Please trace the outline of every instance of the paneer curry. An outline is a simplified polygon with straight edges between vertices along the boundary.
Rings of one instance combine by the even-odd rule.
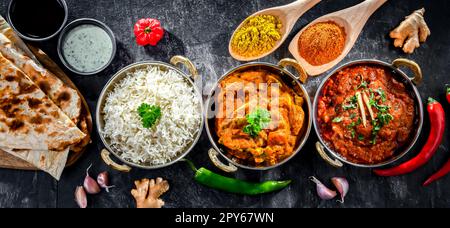
[[[226,148],[229,157],[243,164],[258,167],[272,166],[291,156],[295,150],[301,134],[305,118],[305,114],[302,108],[304,101],[303,97],[297,94],[294,90],[281,80],[277,74],[260,69],[232,73],[219,83],[220,91],[216,99],[217,112],[215,121],[216,133],[218,137],[218,142]]]

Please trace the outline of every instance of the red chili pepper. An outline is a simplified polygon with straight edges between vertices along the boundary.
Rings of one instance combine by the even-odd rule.
[[[443,177],[450,172],[450,158],[445,165],[437,172],[428,178],[423,184],[423,186],[427,186],[431,184],[433,182]]]
[[[444,163],[444,166],[434,174],[427,179],[423,184],[423,186],[427,186],[431,184],[433,182],[443,177],[450,172],[450,158],[445,165]],[[446,88],[446,97],[449,104],[450,104],[450,85],[447,85]]]
[[[136,41],[138,45],[144,46],[149,44],[150,45],[155,46],[163,37],[164,33],[164,29],[162,28],[159,20],[150,18],[144,18],[146,19],[141,19],[137,21],[137,22],[134,26],[134,33],[136,37]]]
[[[445,114],[442,105],[431,97],[428,100],[427,110],[429,114],[431,129],[428,139],[425,145],[417,156],[410,160],[398,166],[392,168],[381,170],[374,170],[374,173],[380,176],[394,176],[406,174],[411,172],[422,166],[427,163],[435,153],[440,145],[442,141],[443,136],[445,129]]]

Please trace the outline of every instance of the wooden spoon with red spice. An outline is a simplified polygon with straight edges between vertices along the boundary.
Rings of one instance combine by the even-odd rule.
[[[244,20],[236,29],[231,37],[229,44],[229,52],[232,57],[237,60],[242,61],[250,61],[258,59],[266,56],[270,54],[280,47],[290,33],[293,27],[299,18],[307,11],[322,0],[297,0],[294,2],[286,5],[265,9],[257,12],[251,15]],[[271,15],[276,17],[280,20],[282,24],[281,33],[282,38],[276,42],[275,46],[272,49],[257,56],[252,56],[250,57],[246,56],[242,56],[237,53],[233,51],[231,43],[234,36],[237,30],[246,22],[248,18],[253,17],[259,15]]]
[[[321,74],[330,69],[341,61],[349,52],[353,46],[367,21],[372,14],[382,5],[388,0],[367,0],[359,4],[333,13],[331,13],[323,16],[315,20],[306,26],[294,37],[289,46],[289,50],[295,58],[304,68],[309,75],[313,76]],[[300,50],[299,41],[300,36],[304,31],[318,23],[323,23],[325,22],[329,22],[337,25],[345,31],[345,41],[342,48],[340,49],[340,53],[332,60],[328,62],[322,63],[315,61],[315,63],[308,62],[305,58],[301,56],[299,50]],[[321,51],[326,55],[330,55],[330,49],[335,49],[335,47]],[[320,40],[315,40],[318,37],[314,37],[314,42],[312,43],[320,42]],[[310,56],[306,59],[312,59],[318,56]],[[315,45],[321,46],[319,43]]]

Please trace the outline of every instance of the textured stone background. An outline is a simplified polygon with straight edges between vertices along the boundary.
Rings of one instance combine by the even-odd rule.
[[[86,153],[78,163],[64,172],[61,181],[57,182],[45,173],[28,171],[0,170],[0,207],[76,207],[73,197],[75,186],[82,184],[86,167],[93,163],[92,174],[105,170],[110,172],[113,185],[119,186],[110,193],[103,193],[89,198],[89,207],[134,207],[134,201],[129,193],[133,179],[162,176],[170,181],[171,189],[164,197],[167,207],[450,207],[450,175],[427,189],[419,185],[449,158],[449,130],[437,154],[424,168],[406,176],[390,178],[375,177],[370,170],[346,166],[341,169],[332,168],[319,158],[314,149],[314,142],[318,139],[313,131],[306,147],[290,162],[274,170],[262,172],[239,171],[235,177],[249,180],[294,179],[293,184],[280,192],[256,197],[245,197],[212,190],[199,185],[192,180],[193,174],[185,164],[180,163],[164,169],[152,171],[134,169],[128,174],[112,171],[99,159],[99,152],[103,147],[96,133],[93,134],[93,142]],[[172,55],[185,55],[195,63],[204,79],[203,84],[206,88],[226,71],[240,64],[229,56],[227,46],[232,31],[246,16],[258,10],[291,2],[287,0],[272,1],[240,0],[151,0],[67,0],[70,12],[69,21],[84,17],[95,18],[108,24],[117,36],[117,54],[111,66],[96,76],[78,76],[67,71],[86,98],[93,113],[100,92],[104,84],[116,71],[133,62],[145,60],[168,61]],[[355,59],[374,58],[389,62],[399,57],[407,57],[420,64],[425,76],[424,83],[418,87],[423,99],[432,96],[444,101],[443,85],[450,82],[448,71],[450,67],[450,13],[450,2],[443,0],[424,1],[392,0],[386,3],[369,19],[356,44],[341,64]],[[394,47],[387,35],[404,17],[422,6],[426,8],[426,19],[432,32],[428,41],[412,55],[406,55]],[[278,51],[261,61],[276,63],[279,59],[291,56],[286,47],[292,38],[303,26],[322,15],[351,6],[362,1],[354,0],[324,0],[301,17],[287,41]],[[167,32],[163,41],[156,47],[139,47],[135,44],[132,29],[134,22],[140,17],[152,17],[160,19]],[[332,176],[346,176],[350,181],[350,191],[344,205],[332,201],[322,201],[316,196],[314,185],[306,179],[313,174],[328,184]],[[207,151],[211,146],[204,132],[198,144],[189,156],[196,164],[217,171],[207,159]],[[404,160],[416,154],[424,144],[429,130],[426,114],[424,128],[415,148]],[[56,39],[38,45],[57,61],[56,48]],[[312,96],[324,75],[308,80],[306,87]],[[0,5],[0,14],[6,16],[8,0],[1,0]]]

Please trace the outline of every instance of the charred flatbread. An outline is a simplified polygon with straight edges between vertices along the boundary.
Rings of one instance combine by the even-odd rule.
[[[69,117],[65,114],[46,96],[42,90],[37,87],[26,75],[11,62],[0,54],[0,147],[11,148],[9,149],[50,150],[63,151],[71,145],[78,143],[85,137],[85,134],[79,130]]]
[[[90,129],[92,122],[91,115],[87,110],[85,105],[81,105],[80,115],[77,123],[74,122],[81,131],[86,134],[86,137],[76,145],[71,146],[70,150],[74,152],[79,152],[83,150],[91,141],[90,136]],[[58,78],[67,77],[58,65],[46,54],[40,49],[30,45],[28,47],[32,53],[32,59],[37,58],[37,62],[38,61],[52,72],[53,74],[58,76]],[[69,84],[66,85],[68,86],[74,89],[76,89]],[[23,53],[28,56],[27,52]],[[62,79],[61,79],[63,82],[68,83]],[[78,96],[82,98],[81,95]],[[10,38],[12,40],[14,39]],[[55,102],[55,100],[52,101]],[[18,47],[20,46],[15,46]]]
[[[63,112],[76,124],[78,122],[81,112],[81,98],[76,90],[63,83],[59,78],[26,55],[23,51],[12,43],[10,39],[0,32],[0,52],[5,58],[9,60],[28,76]]]

